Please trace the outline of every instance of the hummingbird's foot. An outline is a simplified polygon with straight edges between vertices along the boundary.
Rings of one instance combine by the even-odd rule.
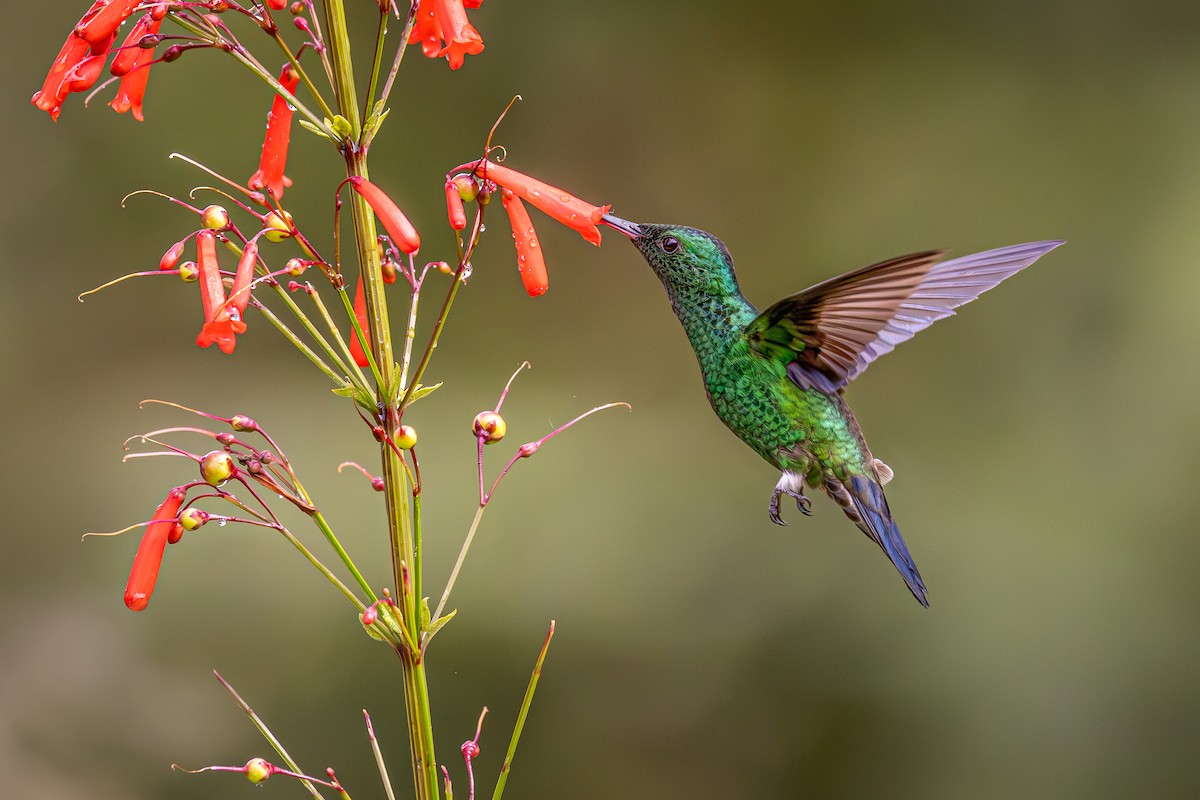
[[[776,486],[769,504],[769,514],[772,521],[779,525],[786,525],[780,514],[780,496],[785,495],[795,499],[798,510],[806,516],[811,516],[811,500],[803,492],[803,483],[801,477],[793,473],[785,471]]]

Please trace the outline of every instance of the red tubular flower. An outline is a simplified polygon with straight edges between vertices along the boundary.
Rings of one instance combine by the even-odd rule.
[[[76,26],[74,32],[90,44],[94,54],[106,53],[118,28],[124,20],[130,16],[141,0],[98,0]]]
[[[236,314],[231,316],[234,323],[236,333],[244,333],[246,329],[244,318],[244,313],[251,297],[250,286],[253,277],[258,254],[258,244],[254,241],[250,241],[245,246],[237,267],[229,296],[228,303]],[[236,329],[239,323],[241,330]]]
[[[141,611],[147,607],[157,579],[164,551],[174,525],[177,513],[186,495],[185,487],[176,487],[169,492],[163,503],[159,505],[146,529],[134,559],[127,583],[124,600],[127,607],[135,611]]]
[[[435,0],[420,0],[413,27],[407,44],[415,44],[420,42],[423,54],[428,58],[437,58],[441,49],[442,35],[442,28],[435,7]]]
[[[583,201],[558,188],[493,162],[480,160],[474,167],[475,174],[486,178],[507,189],[559,222],[579,232],[586,241],[598,246],[602,240],[597,226],[602,216],[610,210],[611,205],[594,206]]]
[[[458,69],[463,65],[465,56],[479,54],[485,47],[480,35],[467,19],[465,7],[478,8],[483,0],[420,0],[413,27],[408,44],[421,43],[423,55],[430,58],[446,57],[452,69]]]
[[[285,187],[292,185],[292,181],[283,174],[289,146],[293,110],[284,97],[277,92],[267,117],[267,127],[261,153],[259,169],[249,178],[248,187],[255,192],[269,187],[275,199],[281,198]],[[293,95],[299,83],[299,73],[289,64],[285,64],[280,72],[279,81]]]
[[[502,203],[508,215],[518,256],[518,269],[527,293],[532,297],[540,296],[548,290],[548,276],[544,259],[533,225],[521,199],[511,190],[502,189]]]
[[[198,266],[200,271],[200,287],[204,316],[204,323],[196,341],[199,346],[207,348],[215,343],[223,353],[233,354],[236,343],[235,334],[245,330],[244,324],[239,320],[235,323],[231,315],[230,306],[226,304],[224,286],[217,258],[215,232],[206,229],[197,233]]]
[[[472,25],[468,22],[463,0],[435,0],[435,6],[440,24],[445,45],[437,55],[446,57],[452,70],[457,70],[463,65],[466,55],[475,55],[483,52],[484,44],[480,35]]]
[[[117,113],[131,112],[132,116],[139,122],[144,120],[143,109],[143,102],[151,66],[154,60],[154,50],[136,48],[132,50],[122,50],[109,72],[122,75],[116,96],[109,104]],[[123,62],[118,67],[118,63],[126,53],[134,53],[130,67]],[[119,68],[127,70],[123,73],[115,72]],[[154,22],[155,28],[160,23]]]
[[[360,327],[365,335],[370,336],[363,279],[360,274],[357,285],[354,303],[354,313]],[[355,363],[360,367],[369,367],[369,361],[364,348],[357,334],[351,329],[350,352]]]
[[[377,186],[361,176],[353,176],[346,179],[371,207],[383,224],[394,244],[403,252],[410,255],[416,252],[420,247],[420,238],[412,224],[393,201]]]
[[[76,66],[90,54],[90,47],[86,41],[72,32],[60,50],[52,65],[41,89],[33,95],[31,102],[40,109],[47,112],[56,121],[61,111],[61,105],[69,93],[66,83],[67,76]]]
[[[454,230],[460,231],[466,228],[466,217],[462,198],[457,184],[452,180],[448,180],[445,185],[445,190],[449,223]]]
[[[161,25],[162,18],[155,19],[151,12],[146,12],[131,29],[118,51],[110,68],[110,73],[115,76],[124,76],[145,61],[143,55],[148,52],[152,52],[153,48],[144,49],[139,46],[140,40],[146,35],[157,34]]]

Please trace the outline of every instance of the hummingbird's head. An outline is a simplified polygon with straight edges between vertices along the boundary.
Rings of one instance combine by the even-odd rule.
[[[634,223],[606,213],[602,218],[603,223],[628,236],[665,285],[672,297],[678,294],[690,295],[699,292],[725,293],[738,291],[732,259],[724,243],[712,234],[695,228],[674,225]]]

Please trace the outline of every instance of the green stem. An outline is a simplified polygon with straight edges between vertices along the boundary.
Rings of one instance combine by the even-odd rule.
[[[487,504],[480,504],[476,512],[440,600],[431,618],[431,624],[436,622],[441,616],[473,540]]]
[[[522,703],[501,771],[498,777],[493,796],[493,800],[501,800],[518,744],[539,679],[547,652],[554,633],[555,623],[551,620],[550,627],[537,659],[529,682]]]
[[[398,394],[391,337],[373,213],[358,193],[351,193],[350,202],[361,275],[364,282],[372,351],[381,376],[376,395],[386,436],[393,440],[398,431],[399,419],[391,402]],[[391,545],[393,573],[404,623],[414,641],[420,634],[419,599],[414,597],[412,581],[406,577],[417,549],[409,502],[411,490],[403,464],[389,446],[381,446],[384,493]],[[440,790],[425,667],[419,652],[397,647],[401,665],[408,724],[416,800],[439,800]],[[347,175],[369,177],[364,151],[351,145],[361,134],[361,123],[355,89],[344,0],[329,0],[324,4],[327,39],[339,111],[347,121],[352,132],[343,146]]]

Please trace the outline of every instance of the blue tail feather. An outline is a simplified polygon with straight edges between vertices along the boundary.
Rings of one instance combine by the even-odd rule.
[[[926,587],[901,535],[898,526],[892,517],[882,487],[876,482],[865,477],[855,476],[844,484],[849,493],[854,508],[860,518],[858,524],[882,549],[902,576],[913,595],[922,605],[927,607]]]

